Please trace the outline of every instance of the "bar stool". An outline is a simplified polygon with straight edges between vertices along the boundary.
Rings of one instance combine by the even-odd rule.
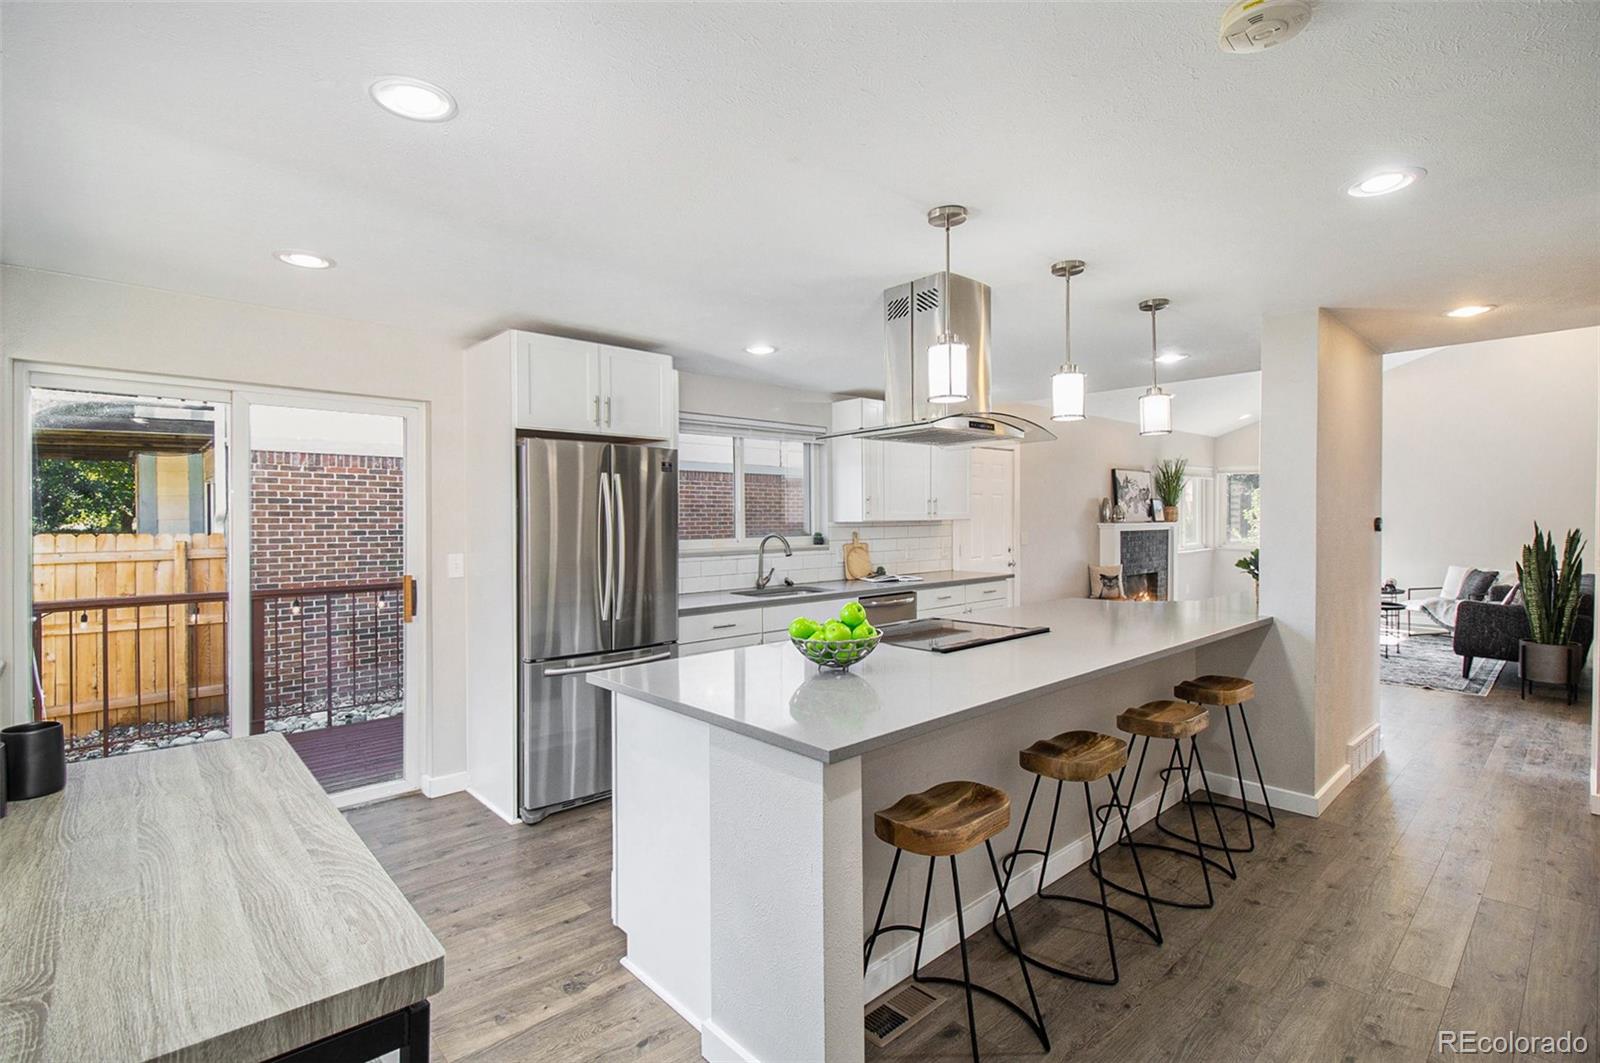
[[[951,781],[906,796],[874,815],[875,836],[896,848],[891,868],[873,930],[864,943],[864,971],[869,963],[876,938],[891,931],[916,931],[918,936],[912,976],[914,981],[962,986],[965,994],[972,1058],[978,1063],[979,1055],[972,995],[976,991],[1005,1005],[1031,1028],[1047,1053],[1051,1047],[1025,960],[1018,959],[1033,1015],[997,992],[972,982],[956,856],[981,844],[985,846],[996,887],[1003,884],[990,839],[1010,825],[1010,800],[1003,791],[977,782]],[[940,856],[949,858],[958,929],[963,978],[959,979],[922,975],[919,969],[935,869]],[[906,852],[929,857],[920,925],[882,925],[901,855]],[[1002,889],[1001,904],[1014,941],[1018,936]]]
[[[1184,805],[1188,810],[1193,837],[1176,836],[1194,846],[1192,851],[1154,842],[1122,841],[1123,845],[1166,851],[1199,861],[1206,892],[1205,903],[1153,897],[1155,903],[1178,908],[1209,909],[1215,902],[1210,875],[1211,868],[1236,879],[1237,874],[1210,788],[1195,737],[1208,728],[1209,714],[1204,707],[1177,700],[1162,699],[1124,710],[1117,718],[1118,730],[1143,739],[1128,800],[1134,800],[1143,765],[1152,739],[1171,740],[1173,744],[1168,766],[1160,771],[1163,783],[1154,819],[1159,829],[1167,789],[1173,772],[1180,773]],[[1198,767],[1226,861],[1226,866],[1209,857],[1200,835],[1191,786],[1191,772]],[[1098,874],[1112,888],[1131,895],[1131,890]],[[1113,788],[1120,794],[1124,765]],[[1182,745],[1185,738],[1189,740],[1189,755],[1184,758]]]
[[[1156,910],[1135,847],[1131,851],[1150,919],[1149,925],[1109,904],[1105,877],[1100,872],[1100,849],[1113,809],[1121,816],[1121,838],[1132,839],[1126,808],[1113,785],[1105,816],[1097,817],[1089,783],[1110,776],[1127,765],[1128,744],[1119,738],[1090,731],[1071,731],[1034,743],[1019,753],[1019,765],[1035,777],[1013,852],[1001,862],[1007,874],[1001,896],[1005,896],[1013,875],[1017,857],[1024,854],[1040,855],[1039,883],[1034,896],[1047,900],[1065,901],[1099,909],[1102,913],[1111,968],[1110,978],[1082,974],[1050,964],[1024,952],[1014,940],[1007,940],[999,928],[1000,905],[990,923],[996,935],[1007,948],[1039,968],[1070,979],[1097,985],[1116,985],[1120,978],[1111,921],[1113,914],[1133,924],[1159,945],[1163,942]],[[1099,883],[1100,901],[1064,894],[1043,892],[1063,788],[1066,782],[1081,782],[1092,841],[1090,861]],[[1024,837],[1039,788],[1044,778],[1057,780],[1055,799],[1044,849],[1023,848]]]
[[[1275,830],[1275,814],[1266,791],[1245,708],[1245,702],[1252,700],[1255,694],[1253,682],[1245,678],[1219,675],[1205,675],[1178,684],[1174,689],[1175,697],[1203,706],[1220,706],[1224,708],[1235,769],[1240,788],[1240,808],[1224,803],[1220,807],[1243,813],[1248,839],[1247,847],[1231,849],[1236,853],[1248,853],[1255,849],[1255,841],[1251,820],[1260,820]],[[1262,813],[1251,808],[1245,790],[1245,779],[1237,748],[1231,712],[1234,707],[1238,707],[1266,813]]]

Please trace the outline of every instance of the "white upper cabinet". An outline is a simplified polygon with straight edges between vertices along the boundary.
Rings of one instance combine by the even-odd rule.
[[[942,448],[918,444],[844,438],[828,440],[831,519],[837,523],[908,522],[965,519],[970,516],[970,451],[965,448]],[[850,399],[833,402],[831,432],[853,431],[883,425],[884,405],[881,400]]]
[[[666,439],[675,438],[677,415],[677,381],[670,357],[604,345],[600,349],[600,374],[602,401],[602,432],[637,438]]]
[[[966,448],[952,448],[932,447],[930,451],[930,474],[931,514],[936,519],[966,519],[970,517],[970,467],[971,451]]]
[[[515,334],[516,427],[522,429],[669,441],[676,438],[677,404],[677,377],[667,356],[540,334],[520,332]]]

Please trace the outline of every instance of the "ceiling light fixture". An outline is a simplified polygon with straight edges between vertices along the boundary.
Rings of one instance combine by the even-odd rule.
[[[1446,312],[1445,316],[1453,318],[1466,318],[1475,317],[1489,312],[1497,308],[1495,304],[1476,304],[1458,307]]]
[[[765,356],[773,354],[777,352],[778,348],[769,344],[760,343],[753,344],[745,348],[746,353],[755,356]]]
[[[1252,414],[1246,413],[1240,415],[1237,419],[1239,421],[1246,421],[1250,419],[1251,415]]]
[[[1172,430],[1172,395],[1160,388],[1157,376],[1158,357],[1157,352],[1156,313],[1171,304],[1169,299],[1156,297],[1139,302],[1139,310],[1150,313],[1152,344],[1152,384],[1139,399],[1139,414],[1140,436],[1170,434]]]
[[[1064,362],[1052,378],[1052,419],[1056,421],[1076,421],[1085,419],[1086,376],[1073,361],[1071,351],[1071,331],[1070,286],[1072,277],[1085,271],[1085,262],[1081,260],[1061,260],[1051,266],[1051,275],[1065,279],[1064,342]]]
[[[275,257],[283,263],[299,268],[313,270],[325,270],[333,267],[336,263],[331,259],[306,250],[286,249],[275,252]]]
[[[1161,364],[1166,365],[1175,364],[1187,359],[1189,355],[1185,353],[1174,351],[1168,351],[1157,356],[1156,360]]]
[[[375,81],[369,88],[370,95],[378,105],[391,113],[408,119],[425,122],[441,122],[453,118],[457,112],[456,102],[449,93],[435,85],[415,78],[399,76],[388,76]]]
[[[968,217],[966,207],[958,205],[942,205],[928,211],[928,224],[944,229],[945,265],[940,291],[940,304],[943,324],[928,352],[929,403],[945,405],[963,402],[968,398],[967,372],[968,346],[950,327],[950,229],[963,223]]]
[[[1372,174],[1349,185],[1346,190],[1349,195],[1360,198],[1376,197],[1399,191],[1412,185],[1426,174],[1426,170],[1418,167],[1407,167],[1398,169],[1382,171]]]

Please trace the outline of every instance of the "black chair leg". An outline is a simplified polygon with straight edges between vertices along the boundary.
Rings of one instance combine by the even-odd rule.
[[[955,911],[958,924],[958,942],[962,965],[962,982],[965,998],[973,1063],[979,1063],[980,1057],[976,1029],[972,984],[964,924],[963,905],[959,884],[959,875],[955,857],[949,857],[955,905]]]
[[[1232,858],[1234,850],[1228,843],[1209,781],[1196,738],[1190,737],[1191,763],[1198,767],[1215,828],[1217,830],[1220,844],[1216,847],[1224,853],[1228,864],[1227,872],[1231,878],[1237,879],[1237,869]]]
[[[1046,1053],[1051,1050],[1044,1019],[1031,979],[1026,958],[1019,947],[1017,951],[1019,964],[1035,1019],[1034,1031]],[[1000,901],[1013,941],[1018,940],[1015,924],[1004,889],[1001,885],[1000,870],[990,841],[986,839],[985,846],[996,885],[1001,888]]]
[[[1118,842],[1134,851],[1141,881],[1142,894],[1105,876],[1106,886],[1129,896],[1168,907],[1191,909],[1208,909],[1214,905],[1209,876],[1204,872],[1208,864],[1225,873],[1227,869],[1206,855],[1204,845],[1198,838],[1198,827],[1191,808],[1191,818],[1196,834],[1190,839],[1165,827],[1160,822],[1159,811],[1171,773],[1179,772],[1184,781],[1182,804],[1188,806],[1187,770],[1181,759],[1179,740],[1174,740],[1168,768],[1163,769],[1163,796],[1158,801],[1158,811],[1153,820],[1158,830],[1187,842],[1196,848],[1181,848],[1161,843],[1134,840],[1129,825],[1124,817],[1124,836]],[[1183,901],[1151,894],[1137,859],[1138,848],[1167,851],[1186,858],[1201,859],[1207,894],[1206,902]],[[1122,777],[1126,771],[1126,766],[1119,772],[1113,785],[1113,793],[1126,811],[1136,799],[1137,786],[1151,739],[1140,735],[1143,739],[1127,801],[1120,799]],[[1161,939],[1159,929],[1152,930],[1126,914],[1114,909],[1119,914],[1140,926],[1159,943]],[[1102,878],[1091,861],[1090,870],[1098,878]],[[1102,806],[1108,819],[1110,814],[1108,806]]]
[[[1244,704],[1239,704],[1239,710],[1242,724],[1247,740],[1247,745],[1250,752],[1257,779],[1257,783],[1261,793],[1261,800],[1266,810],[1266,820],[1271,828],[1276,829],[1275,816],[1264,780],[1248,722],[1248,717]],[[1241,793],[1243,793],[1242,776],[1241,777]]]

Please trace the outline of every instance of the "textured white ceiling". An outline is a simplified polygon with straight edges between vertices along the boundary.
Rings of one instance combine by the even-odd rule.
[[[993,285],[996,397],[1036,396],[1060,354],[1060,290],[1047,265],[1069,255],[1090,263],[1075,285],[1075,349],[1095,388],[1137,385],[1146,371],[1147,327],[1136,300],[1165,294],[1162,343],[1191,353],[1172,378],[1256,369],[1261,314],[1328,305],[1385,351],[1600,323],[1600,6],[1590,3],[1322,3],[1301,37],[1262,56],[1231,57],[1216,49],[1217,3],[600,5],[468,4],[5,4],[3,251],[6,262],[474,337],[513,325],[604,336],[674,352],[693,368],[840,390],[880,386],[880,290],[939,267],[939,237],[922,219],[932,203],[965,202],[973,220],[955,234],[955,268]],[[377,110],[364,91],[373,78],[394,72],[435,80],[457,95],[461,115],[449,124],[408,123]],[[1397,196],[1355,201],[1342,186],[1383,164],[1424,165],[1429,177]],[[296,272],[269,257],[281,247],[308,247],[339,260],[332,272]],[[1438,314],[1464,301],[1501,303],[1498,312],[1462,322]],[[741,353],[759,339],[784,349],[764,360]]]

